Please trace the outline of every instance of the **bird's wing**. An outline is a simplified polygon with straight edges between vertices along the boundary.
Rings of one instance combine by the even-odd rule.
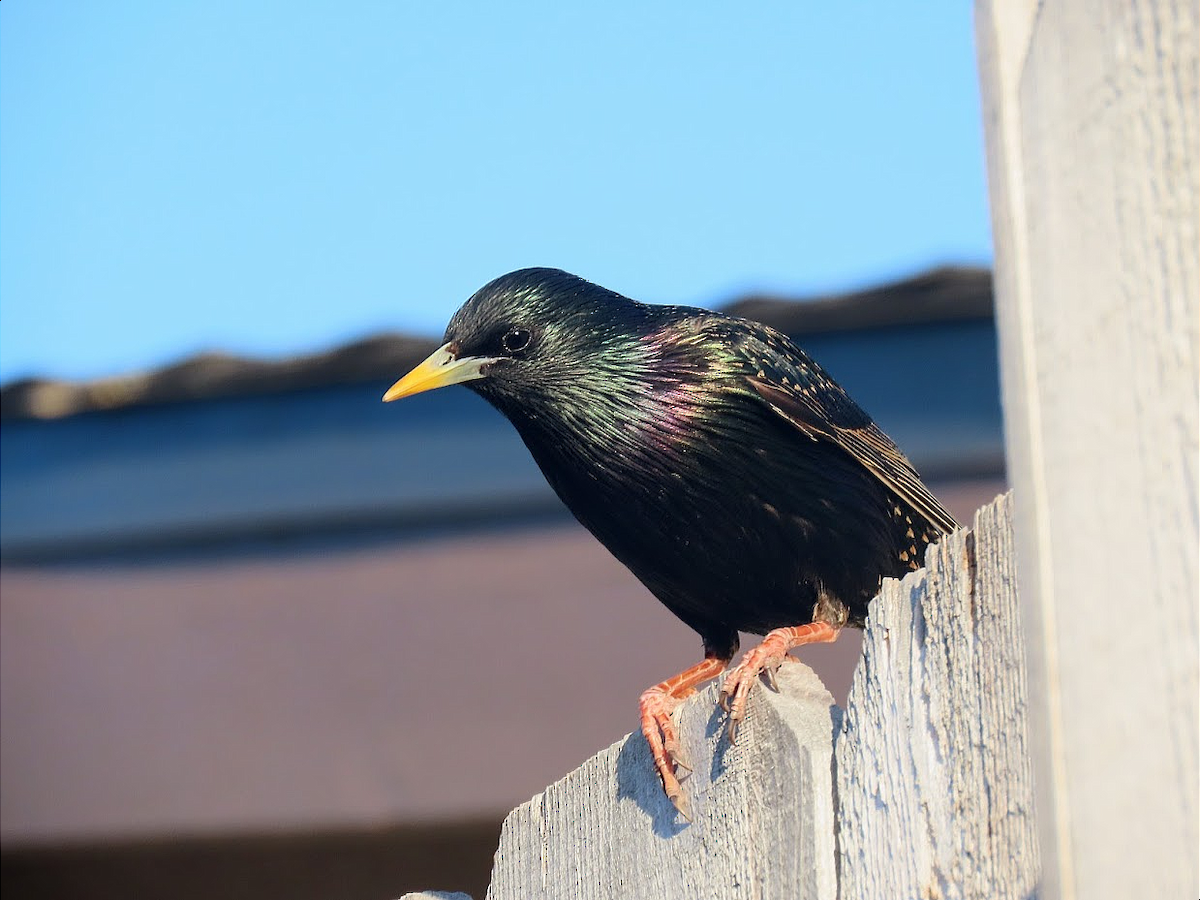
[[[750,345],[741,348],[754,371],[746,376],[751,388],[777,413],[812,440],[828,440],[848,452],[883,484],[936,528],[948,533],[959,524],[925,486],[913,466],[891,440],[851,398],[814,362],[796,346],[780,336],[756,334]]]

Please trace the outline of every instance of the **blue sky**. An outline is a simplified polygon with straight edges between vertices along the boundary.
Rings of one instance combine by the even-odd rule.
[[[988,263],[991,255],[970,4],[955,2],[920,4],[645,4],[318,2],[8,2],[0,3],[0,380],[35,374],[79,378],[142,370],[209,348],[270,357],[317,350],[382,329],[436,333],[469,293],[497,274],[526,265],[556,265],[642,300],[714,305],[752,288],[797,294],[865,285],[944,262]]]

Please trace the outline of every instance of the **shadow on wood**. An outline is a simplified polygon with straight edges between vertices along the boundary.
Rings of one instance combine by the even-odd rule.
[[[683,784],[692,805],[692,824],[681,820],[663,794],[640,732],[623,739],[513,811],[504,822],[488,900],[693,897],[730,898],[1028,898],[1036,895],[1038,869],[1025,724],[1026,690],[1012,554],[1011,503],[1006,495],[976,514],[973,530],[953,533],[928,555],[926,568],[898,582],[889,580],[871,606],[863,653],[844,715],[808,666],[796,662],[780,671],[780,693],[757,689],[737,744],[729,745],[714,683],[680,708],[680,741],[694,773]]]

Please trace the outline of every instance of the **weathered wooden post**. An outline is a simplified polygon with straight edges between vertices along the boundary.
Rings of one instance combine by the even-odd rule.
[[[1114,0],[1092,3],[978,0],[977,20],[996,252],[996,284],[1009,472],[1016,498],[1016,532],[1029,660],[1032,738],[1036,768],[1046,898],[1197,897],[1198,827],[1197,436],[1200,250],[1199,11],[1194,0]]]

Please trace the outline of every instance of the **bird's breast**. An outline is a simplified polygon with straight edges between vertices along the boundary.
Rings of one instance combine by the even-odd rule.
[[[838,556],[854,555],[870,545],[871,526],[835,511],[862,480],[854,470],[826,457],[817,443],[780,428],[770,419],[755,420],[755,409],[718,420],[676,408],[647,419],[624,421],[621,426],[597,423],[582,431],[527,429],[521,433],[551,486],[576,517],[663,602],[686,619],[701,617],[739,630],[756,631],[809,620],[820,592],[831,584],[844,593],[861,593],[861,574],[848,579]]]

